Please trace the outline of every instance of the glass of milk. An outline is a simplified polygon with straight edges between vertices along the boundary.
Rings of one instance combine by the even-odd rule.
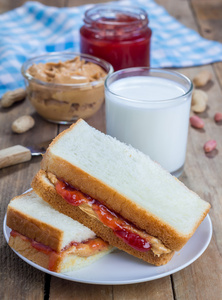
[[[191,97],[193,86],[191,81],[186,77],[179,73],[167,70],[140,67],[126,69],[120,70],[108,76],[105,82],[106,123],[107,134],[108,134],[127,144],[129,144],[150,156],[150,158],[157,162],[172,174],[178,177],[182,174],[185,161],[188,131]]]

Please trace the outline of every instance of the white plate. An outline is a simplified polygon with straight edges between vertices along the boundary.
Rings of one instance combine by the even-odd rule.
[[[52,272],[38,265],[27,259],[15,251],[14,252],[27,263],[36,268],[44,272],[57,277],[68,280],[85,283],[94,284],[114,285],[125,284],[129,284],[149,281],[167,276],[176,272],[188,266],[201,256],[206,249],[210,242],[212,234],[212,224],[209,215],[208,215],[201,224],[193,236],[183,248],[180,252],[176,252],[171,261],[166,265],[158,267],[148,264],[120,250],[116,250],[87,267],[76,271],[65,273],[58,273]],[[10,232],[10,228],[7,227],[6,222],[6,216],[5,216],[3,225],[4,235],[8,243]]]

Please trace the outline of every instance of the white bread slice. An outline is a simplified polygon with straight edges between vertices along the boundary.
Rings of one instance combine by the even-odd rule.
[[[68,129],[64,131],[54,139],[43,158],[42,165],[42,169],[54,173],[57,178],[61,178],[78,189],[96,199],[104,204],[109,208],[118,213],[141,229],[158,238],[169,248],[173,250],[179,250],[194,233],[210,209],[210,204],[201,199],[198,195],[188,189],[186,186],[141,152],[116,140],[116,139],[102,133],[90,126],[84,120],[80,120]]]
[[[57,211],[39,197],[33,190],[29,192],[21,195],[11,200],[8,206],[7,213],[7,226],[17,231],[22,234],[46,245],[59,252],[73,241],[80,243],[89,239],[97,237],[93,231],[76,221]],[[19,217],[15,218],[15,214],[19,215],[21,221],[17,222]]]
[[[72,242],[82,244],[89,240],[98,239],[93,231],[67,216],[57,211],[39,197],[34,191],[30,191],[30,192],[23,194],[12,199],[9,204],[7,210],[7,226],[20,234],[16,236],[10,236],[9,243],[10,246],[24,256],[47,269],[48,267],[50,256],[43,251],[39,251],[32,247],[31,243],[26,238],[28,238],[34,241],[50,248],[50,252],[55,252],[63,255],[60,255],[54,271],[59,272],[64,272],[82,267],[96,260],[111,251],[112,247],[107,245],[103,245],[98,253],[92,252],[92,254],[87,250],[86,256],[81,256],[76,248],[72,247],[67,250],[66,248],[70,246]]]

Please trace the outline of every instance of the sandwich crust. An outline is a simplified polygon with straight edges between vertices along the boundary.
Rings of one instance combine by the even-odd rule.
[[[142,252],[136,250],[129,246],[125,243],[113,233],[112,229],[105,226],[98,220],[89,216],[88,214],[84,212],[79,208],[72,205],[66,202],[61,196],[57,194],[53,184],[48,180],[46,173],[41,169],[34,178],[32,182],[32,186],[34,190],[40,197],[47,202],[54,208],[60,212],[78,221],[89,228],[95,232],[97,236],[101,237],[102,239],[106,241],[110,244],[118,248],[147,262],[158,266],[163,265],[169,262],[175,252],[173,251],[170,253],[159,255],[161,256],[154,255],[152,251]]]
[[[10,236],[9,241],[9,246],[22,255],[28,259],[39,265],[44,268],[48,269],[49,263],[49,255],[48,255],[33,248],[29,242],[22,239],[18,236],[14,237]],[[57,271],[59,270],[54,270]]]
[[[63,232],[59,229],[48,224],[47,223],[47,228],[42,222],[35,218],[18,211],[13,207],[9,203],[7,210],[7,226],[12,229],[17,231],[23,235],[28,237],[49,247],[58,252],[62,251],[62,246]],[[16,197],[11,200],[12,201],[16,199],[24,197],[24,194]],[[27,192],[27,196],[32,194],[32,192]]]

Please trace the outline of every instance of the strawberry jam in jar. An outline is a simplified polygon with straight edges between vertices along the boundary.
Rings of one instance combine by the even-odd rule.
[[[139,66],[150,66],[150,50],[151,30],[148,26],[148,17],[146,11],[137,7],[133,7],[108,5],[96,5],[85,12],[84,24],[80,29],[80,48],[82,53],[90,54],[103,59],[112,64],[115,70]]]

